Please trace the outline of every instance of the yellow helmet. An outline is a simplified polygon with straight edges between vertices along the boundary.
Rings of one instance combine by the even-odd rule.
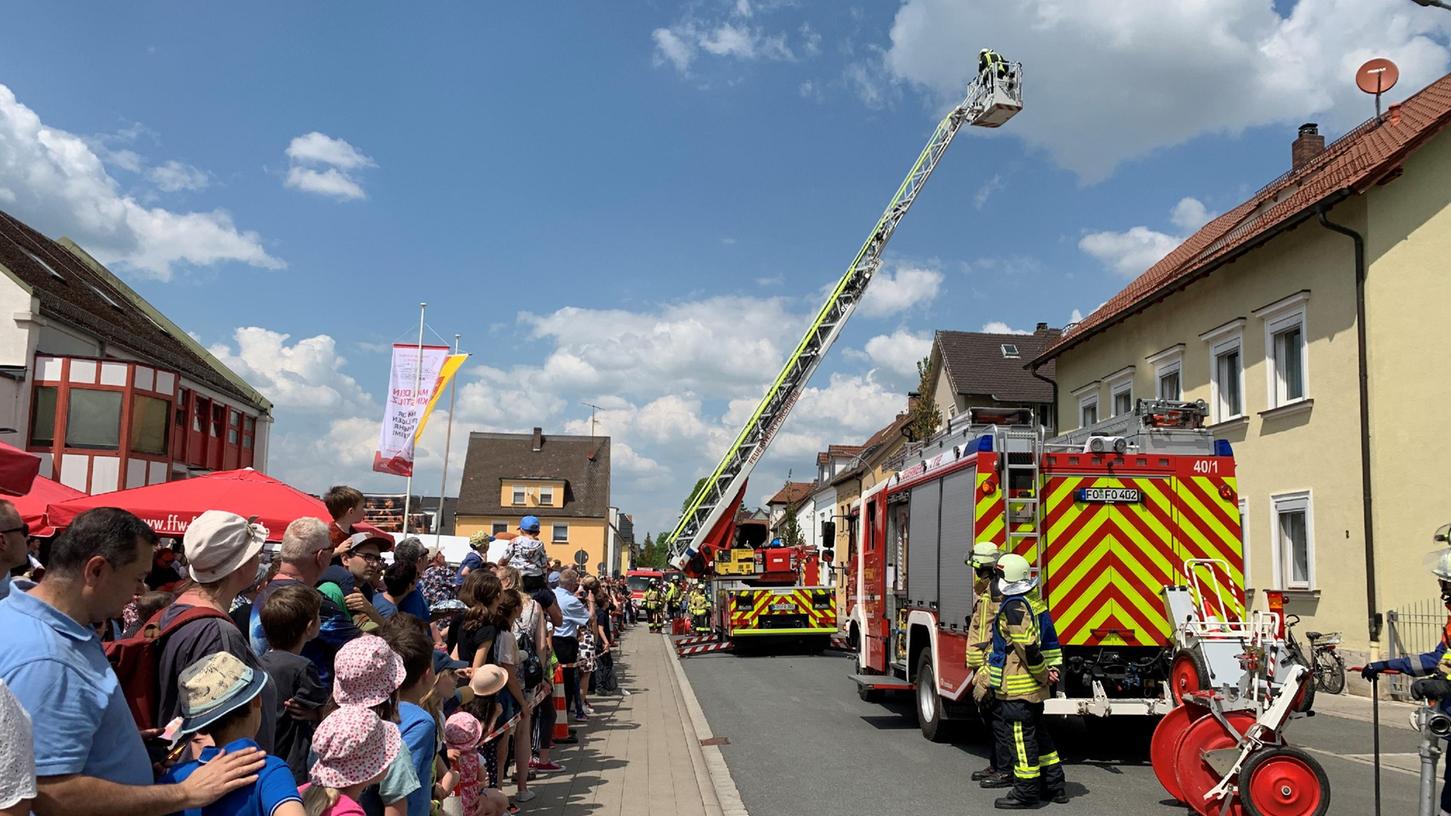
[[[965,562],[976,569],[992,565],[1000,558],[1000,550],[995,543],[988,541],[978,541],[973,547],[971,552]]]
[[[1007,553],[1000,556],[997,561],[997,566],[1002,575],[999,585],[1000,591],[1005,595],[1018,595],[1026,593],[1036,586],[1038,582],[1027,559],[1015,553]]]

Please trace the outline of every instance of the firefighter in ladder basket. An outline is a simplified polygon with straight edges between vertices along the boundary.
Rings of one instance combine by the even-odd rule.
[[[1038,582],[1026,558],[1009,552],[998,557],[999,587],[1003,597],[998,613],[993,620],[992,651],[988,659],[990,681],[996,701],[993,723],[996,754],[1006,748],[1012,758],[1013,788],[1009,795],[994,800],[996,809],[1032,809],[1047,801],[1067,803],[1066,780],[1053,740],[1044,723],[1044,703],[1057,680],[1062,659],[1055,628],[1046,605],[1032,593]]]
[[[973,586],[975,603],[969,626],[969,641],[965,651],[965,664],[974,671],[972,695],[978,707],[982,721],[996,732],[996,701],[992,693],[987,664],[992,648],[993,623],[1002,599],[995,582],[996,564],[1000,554],[998,546],[991,542],[977,542],[967,560],[974,572]],[[1012,756],[1006,744],[994,736],[993,749],[988,766],[972,773],[971,778],[985,788],[999,788],[1012,786]]]
[[[979,56],[979,79],[983,88],[992,88],[996,80],[1005,79],[1008,75],[1008,65],[1001,55],[991,49],[981,49]]]

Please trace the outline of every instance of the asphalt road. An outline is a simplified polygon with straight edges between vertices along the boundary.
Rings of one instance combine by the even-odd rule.
[[[995,812],[991,801],[1003,791],[981,790],[967,775],[985,764],[987,744],[978,726],[969,723],[960,742],[934,745],[923,738],[915,723],[911,701],[905,694],[878,705],[859,701],[850,675],[854,663],[842,656],[740,656],[713,654],[684,659],[685,671],[715,735],[730,740],[722,749],[746,808],[755,816],[851,816],[873,814],[975,814]],[[1055,723],[1073,802],[1044,809],[1054,813],[1178,816],[1187,809],[1169,800],[1147,763],[1150,724],[1119,721],[1090,723],[1068,717]],[[1288,731],[1289,741],[1316,754],[1331,779],[1331,813],[1364,816],[1374,813],[1370,724],[1323,715],[1294,721]],[[1409,730],[1382,725],[1382,751],[1389,761],[1404,768],[1383,771],[1382,813],[1391,816],[1415,815],[1416,777],[1418,736]]]

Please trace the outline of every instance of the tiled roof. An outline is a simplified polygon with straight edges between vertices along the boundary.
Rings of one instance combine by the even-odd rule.
[[[1279,230],[1311,217],[1319,206],[1348,195],[1363,193],[1396,172],[1405,158],[1451,123],[1451,74],[1447,74],[1389,111],[1382,122],[1372,119],[1351,130],[1310,161],[1270,182],[1246,201],[1208,223],[1089,316],[1068,330],[1039,356],[1048,359],[1135,312],[1275,235]]]
[[[536,434],[518,434],[473,432],[470,436],[456,511],[457,515],[522,515],[526,513],[556,517],[603,518],[607,516],[610,498],[610,438],[602,437],[537,434],[538,450],[534,450]],[[565,483],[563,508],[525,508],[500,504],[504,479],[523,479],[561,481]]]
[[[38,298],[41,314],[81,329],[110,345],[122,347],[141,359],[176,371],[242,403],[268,411],[270,403],[188,337],[133,291],[67,240],[54,241],[8,214],[0,210],[0,263]]]
[[[860,457],[855,466],[839,474],[832,481],[833,486],[857,477],[868,470],[868,461],[882,450],[889,447],[896,441],[906,441],[901,432],[913,420],[909,413],[901,413],[892,422],[875,432],[861,447]]]
[[[823,465],[829,463],[830,459],[836,457],[852,457],[860,454],[862,450],[862,446],[844,445],[833,445],[828,445],[828,450],[818,453],[817,461],[818,465]]]
[[[768,506],[773,505],[793,505],[808,497],[814,490],[816,484],[809,482],[787,482],[784,487],[767,502]]]
[[[949,331],[937,331],[933,342],[946,368],[948,379],[955,393],[987,397],[1004,402],[1048,403],[1053,399],[1052,386],[1035,376],[1026,368],[1027,364],[1048,347],[1058,335],[1053,330],[1030,334],[1001,334]],[[1039,368],[1039,374],[1052,380],[1055,368],[1051,363]],[[1005,343],[1017,346],[1017,357],[1005,357],[1002,347]]]

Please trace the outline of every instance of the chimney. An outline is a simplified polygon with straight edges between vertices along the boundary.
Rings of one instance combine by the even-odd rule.
[[[1055,328],[1050,328],[1046,322],[1038,322],[1033,333],[1037,337],[1055,337],[1060,335],[1062,330]]]
[[[532,448],[533,452],[540,452],[542,448],[542,428],[534,426],[532,434]]]
[[[1298,170],[1325,150],[1325,141],[1324,136],[1320,134],[1316,123],[1307,123],[1300,126],[1297,137],[1292,144],[1292,169]]]

